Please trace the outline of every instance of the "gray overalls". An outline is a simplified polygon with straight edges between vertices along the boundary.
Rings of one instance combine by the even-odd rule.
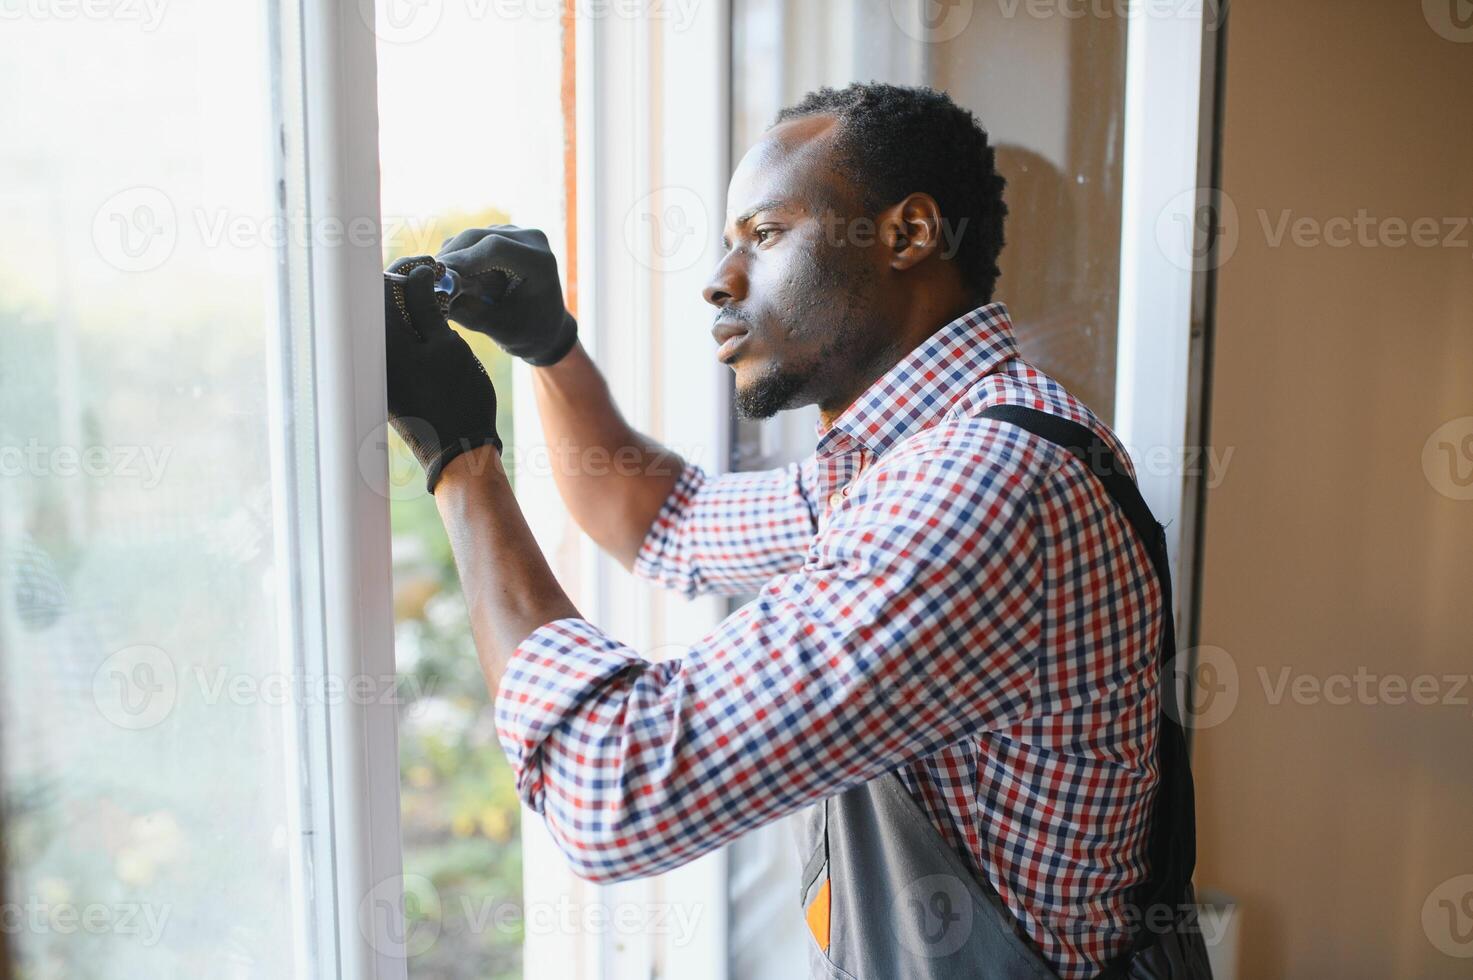
[[[992,980],[996,978],[1058,979],[989,884],[974,875],[922,811],[893,771],[812,806],[803,816],[799,836],[806,862],[802,875],[801,905],[808,927],[811,980]],[[1189,882],[1195,861],[1195,826],[1192,782],[1183,732],[1168,707],[1176,702],[1167,669],[1175,651],[1169,572],[1163,530],[1107,446],[1088,428],[1056,416],[1017,406],[994,406],[980,415],[1020,426],[1080,458],[1101,482],[1144,542],[1162,586],[1165,616],[1158,660],[1163,678],[1158,732],[1159,776],[1148,849],[1150,872],[1128,906],[1134,929],[1131,945],[1099,976],[1142,980],[1211,979]]]

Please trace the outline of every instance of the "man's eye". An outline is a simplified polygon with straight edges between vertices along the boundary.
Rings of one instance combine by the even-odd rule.
[[[769,236],[779,233],[780,229],[771,227],[755,229],[754,235],[760,244],[764,243],[768,240]]]

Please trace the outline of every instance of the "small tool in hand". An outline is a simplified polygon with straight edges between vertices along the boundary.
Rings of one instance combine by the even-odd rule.
[[[456,300],[460,297],[465,286],[460,274],[437,261],[436,268],[439,277],[434,287],[443,312],[449,315]],[[506,274],[498,270],[494,270],[478,278],[475,295],[484,302],[492,303],[504,297],[508,290],[509,279]]]
[[[441,312],[449,317],[456,301],[463,293],[466,287],[466,281],[461,275],[438,260],[426,256],[397,262],[390,267],[392,271],[385,274],[393,280],[402,281],[410,270],[421,265],[431,266],[436,278],[434,289]],[[510,278],[499,270],[492,270],[476,278],[474,296],[482,302],[490,304],[504,297],[508,290]]]

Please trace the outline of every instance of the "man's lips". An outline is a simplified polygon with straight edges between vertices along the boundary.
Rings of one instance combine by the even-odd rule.
[[[732,357],[749,336],[747,328],[732,320],[718,321],[712,330],[713,337],[719,344],[716,356],[719,361],[725,362]]]
[[[730,361],[747,341],[749,334],[743,332],[730,337],[721,344],[716,353],[717,360],[723,363]]]

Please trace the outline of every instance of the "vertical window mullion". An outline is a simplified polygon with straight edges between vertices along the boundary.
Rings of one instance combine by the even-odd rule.
[[[303,140],[308,269],[316,423],[317,497],[320,501],[321,619],[326,673],[340,683],[384,683],[394,672],[382,295],[382,262],[379,236],[327,235],[327,229],[380,228],[375,36],[355,3],[300,0]],[[316,774],[327,785],[331,811],[331,890],[332,913],[339,977],[390,980],[406,977],[402,863],[399,834],[399,760],[396,708],[392,698],[345,696],[328,701],[323,736],[327,771]],[[315,868],[317,881],[329,869]]]

